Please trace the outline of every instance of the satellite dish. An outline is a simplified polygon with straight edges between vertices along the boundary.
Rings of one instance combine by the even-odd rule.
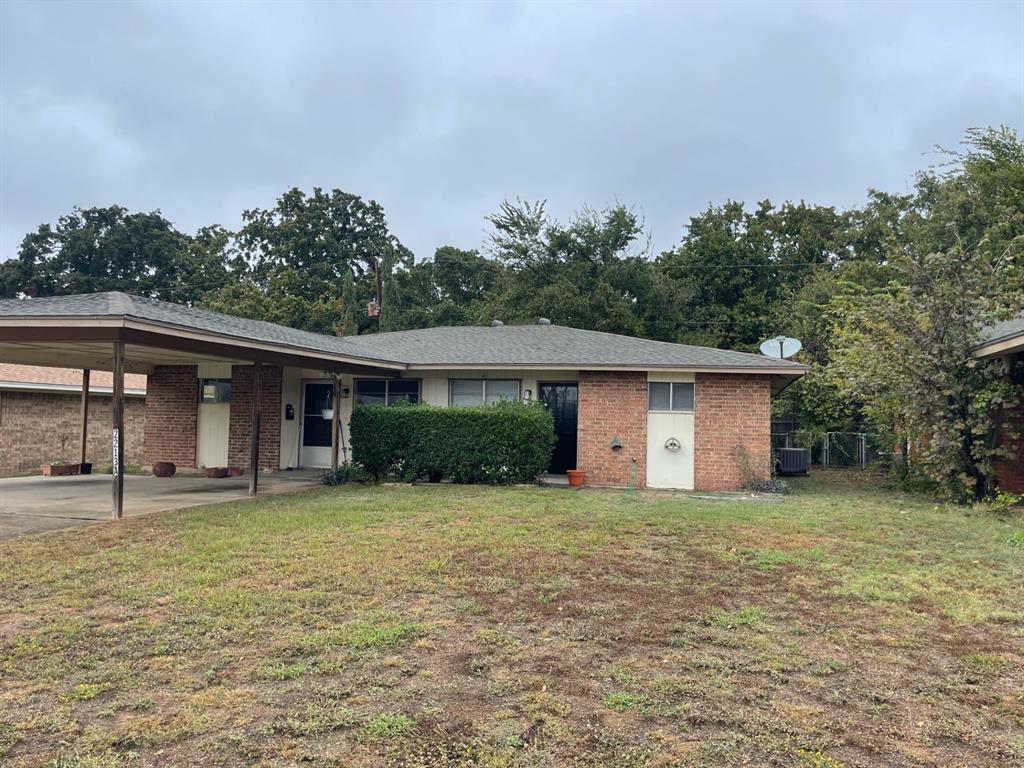
[[[762,354],[769,357],[786,359],[799,352],[802,347],[801,342],[796,339],[780,335],[770,339],[766,340],[760,344],[760,350]]]

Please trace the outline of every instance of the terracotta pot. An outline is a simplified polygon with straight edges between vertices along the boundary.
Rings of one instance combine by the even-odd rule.
[[[211,467],[205,469],[205,475],[209,478],[223,478],[228,476],[230,470],[226,467]]]
[[[78,474],[79,468],[79,464],[45,464],[41,466],[41,471],[44,476],[64,476]]]
[[[584,476],[585,474],[583,470],[575,469],[567,470],[567,474],[569,486],[574,487],[581,487],[584,483]]]
[[[240,476],[244,475],[245,471],[242,467],[229,467],[228,470],[229,476],[234,477]]]
[[[176,466],[174,462],[161,461],[153,463],[152,471],[154,476],[161,477],[169,477],[174,475],[176,471]]]

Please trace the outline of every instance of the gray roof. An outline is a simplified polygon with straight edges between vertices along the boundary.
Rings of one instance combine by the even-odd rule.
[[[529,325],[436,327],[416,330],[364,335],[350,339],[369,354],[401,360],[407,364],[456,367],[460,365],[599,367],[619,366],[633,368],[735,368],[768,369],[791,368],[795,373],[805,368],[802,364],[755,354],[657,341],[555,325]]]
[[[118,292],[98,293],[28,299],[0,300],[0,317],[84,318],[123,317],[177,326],[182,328],[244,340],[283,345],[316,352],[347,356],[359,356],[364,353],[343,338],[299,330],[269,322],[254,320]]]
[[[755,354],[656,341],[554,325],[440,327],[339,338],[116,292],[20,300],[0,300],[0,317],[88,318],[95,317],[128,317],[251,341],[277,344],[379,362],[450,367],[467,366],[562,366],[576,368],[674,368],[790,370],[795,374],[807,369],[802,364]]]
[[[979,346],[986,345],[1024,335],[1024,314],[1015,318],[1000,322],[985,329],[982,333],[982,341]]]

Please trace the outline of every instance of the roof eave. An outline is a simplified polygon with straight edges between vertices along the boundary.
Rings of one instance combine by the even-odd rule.
[[[984,358],[1012,354],[1018,352],[1024,351],[1024,332],[1018,332],[1004,336],[1000,338],[988,340],[972,349],[971,355],[976,358]]]

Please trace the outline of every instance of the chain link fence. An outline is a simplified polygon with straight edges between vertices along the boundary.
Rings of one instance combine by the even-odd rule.
[[[772,448],[803,448],[809,451],[810,464],[826,469],[867,469],[868,467],[889,466],[892,460],[891,454],[884,441],[879,436],[864,432],[813,432],[805,430],[772,433]]]

